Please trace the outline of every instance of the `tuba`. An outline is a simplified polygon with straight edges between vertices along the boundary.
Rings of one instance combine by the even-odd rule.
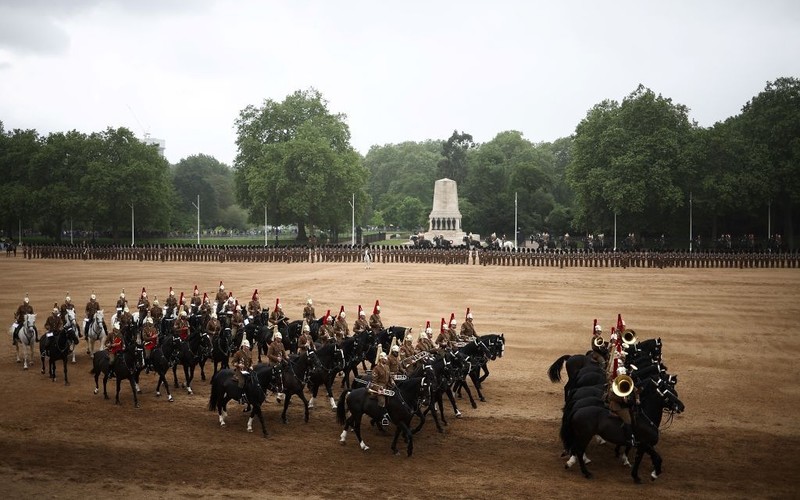
[[[638,342],[635,331],[633,330],[625,330],[622,334],[621,339],[624,346],[626,347],[634,345]]]
[[[633,379],[629,376],[625,374],[621,374],[616,377],[613,382],[611,387],[614,394],[622,398],[625,398],[632,394],[634,389],[634,383]]]
[[[602,336],[595,336],[592,340],[592,346],[595,348],[603,348],[605,344],[605,342]]]

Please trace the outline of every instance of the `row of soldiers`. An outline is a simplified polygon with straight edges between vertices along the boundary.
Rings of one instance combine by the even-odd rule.
[[[484,249],[472,250],[465,247],[457,247],[448,249],[399,246],[375,246],[371,248],[345,245],[315,246],[264,246],[186,245],[104,246],[32,245],[23,247],[23,257],[29,259],[38,258],[106,260],[217,262],[349,263],[367,261],[378,263],[417,263],[498,266],[556,267],[725,268],[800,268],[800,253],[794,252],[771,253],[767,252],[690,252],[680,251],[658,252],[645,251],[613,252],[568,251],[525,248],[513,249]]]

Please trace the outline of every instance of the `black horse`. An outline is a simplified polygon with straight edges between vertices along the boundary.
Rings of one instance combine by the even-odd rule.
[[[54,332],[51,338],[47,349],[41,349],[41,354],[42,364],[41,373],[45,374],[45,356],[49,361],[49,375],[52,381],[55,382],[56,376],[56,361],[63,360],[64,380],[65,385],[69,385],[67,371],[68,359],[72,352],[74,346],[78,344],[79,340],[74,328],[70,328]]]
[[[269,313],[269,309],[265,309],[258,315],[249,319],[244,328],[244,335],[251,345],[256,347],[258,356],[258,362],[262,362],[262,354],[266,353],[269,343],[272,339],[272,331],[268,323]],[[234,352],[241,343],[241,339],[237,339],[240,341],[235,346]]]
[[[378,399],[386,396],[379,395],[375,398],[371,397],[368,388],[364,387],[352,390],[345,390],[340,396],[337,409],[337,422],[344,427],[340,437],[340,443],[345,444],[348,429],[354,430],[362,450],[367,451],[368,447],[361,436],[361,419],[365,413],[374,419],[381,419],[386,415],[395,424],[396,429],[391,448],[395,455],[399,454],[397,447],[398,438],[402,432],[407,443],[407,456],[411,456],[413,452],[413,434],[410,426],[413,416],[420,414],[420,406],[430,400],[430,383],[426,382],[426,377],[416,377],[402,381],[398,381],[394,389],[394,395],[386,397],[385,407],[381,408],[378,403]],[[350,416],[346,416],[349,410]]]
[[[681,413],[685,408],[673,388],[660,389],[656,383],[651,383],[640,393],[640,402],[636,408],[632,429],[636,442],[637,451],[631,474],[635,482],[641,482],[638,472],[644,453],[648,453],[653,463],[654,469],[650,476],[655,480],[661,472],[662,459],[655,449],[659,439],[659,428],[664,410],[674,413]],[[599,406],[586,406],[573,410],[566,418],[566,422],[561,431],[561,438],[565,448],[572,455],[566,467],[568,467],[577,460],[586,479],[593,477],[586,467],[584,454],[592,436],[597,435],[618,446],[626,445],[628,438],[619,418],[606,408]]]
[[[90,373],[94,375],[95,385],[94,395],[99,392],[98,378],[101,372],[103,376],[104,399],[108,399],[107,388],[107,382],[111,368],[113,369],[116,379],[116,389],[115,404],[120,405],[119,395],[122,381],[127,379],[130,383],[136,408],[141,408],[137,395],[140,391],[138,383],[139,375],[144,367],[144,355],[142,347],[131,341],[126,343],[124,349],[115,358],[113,368],[109,362],[109,353],[105,350],[95,352],[93,358],[93,367]]]
[[[374,340],[365,354],[365,360],[361,366],[366,370],[365,362],[370,362],[370,369],[374,367],[377,351],[377,346],[381,346],[383,352],[389,352],[393,339],[396,339],[397,345],[402,345],[406,335],[412,331],[413,327],[391,326],[388,328],[384,329],[378,333]]]
[[[194,394],[191,385],[194,375],[195,368],[203,359],[208,358],[211,353],[212,348],[210,338],[205,332],[201,333],[195,332],[180,344],[180,351],[178,357],[178,361],[183,367],[185,379],[185,387],[189,395]],[[177,364],[172,366],[174,382],[174,386],[178,388],[177,369]]]
[[[481,370],[490,359],[494,359],[497,356],[491,352],[485,343],[477,337],[458,348],[458,351],[467,357],[471,365],[471,368],[468,374],[475,388],[481,402],[486,402],[481,390],[481,379],[480,374]],[[472,407],[477,409],[477,404],[474,399],[465,379],[455,381],[453,388],[461,398],[461,389],[463,388],[467,393]]]
[[[244,388],[240,388],[235,376],[235,372],[230,369],[222,369],[213,376],[211,382],[211,391],[208,407],[209,411],[217,410],[220,426],[224,427],[227,414],[227,403],[232,399],[240,400],[244,397],[251,408],[250,414],[247,424],[247,431],[252,432],[252,424],[255,417],[259,418],[264,438],[268,435],[261,406],[265,400],[265,391],[262,387],[258,377],[254,370],[245,376]]]
[[[301,353],[296,356],[292,356],[285,365],[282,371],[282,390],[285,396],[283,404],[284,406],[281,418],[284,424],[288,423],[287,412],[292,396],[296,395],[302,400],[304,407],[304,422],[308,424],[309,418],[309,403],[304,394],[304,390],[310,372],[313,368],[318,366],[318,361],[316,352],[312,350],[307,353]]]
[[[443,425],[448,425],[444,412],[443,397],[446,393],[452,406],[456,418],[461,418],[462,414],[458,408],[451,388],[455,382],[464,379],[471,370],[471,364],[468,357],[457,351],[452,351],[448,349],[439,354],[434,355],[432,361],[422,364],[418,364],[414,371],[409,376],[421,376],[426,366],[431,366],[436,382],[431,384],[431,403],[425,411],[424,416],[429,413],[433,416],[438,432],[444,431],[437,416],[437,407]],[[413,431],[417,432],[421,427],[424,421]]]
[[[213,337],[211,342],[212,346],[210,358],[213,363],[213,369],[212,378],[218,371],[218,369],[228,369],[230,357],[234,351],[234,341],[233,341],[231,328],[227,327],[222,329],[219,334]]]
[[[345,359],[342,382],[342,387],[350,389],[350,373],[354,378],[359,376],[358,369],[358,365],[365,361],[368,350],[373,346],[374,336],[371,330],[365,330],[347,338],[341,342],[340,346],[344,353]]]
[[[180,337],[171,335],[151,351],[149,361],[150,361],[149,368],[157,373],[159,377],[156,389],[156,396],[161,397],[160,388],[163,383],[168,395],[168,401],[173,402],[174,398],[171,394],[166,375],[170,368],[177,365],[180,352]]]
[[[314,408],[317,395],[320,386],[324,386],[326,390],[332,410],[336,410],[336,402],[333,396],[332,386],[336,376],[344,367],[345,362],[344,353],[336,343],[328,343],[323,346],[315,346],[315,351],[319,362],[310,373],[308,384],[312,397],[308,404],[309,408]]]

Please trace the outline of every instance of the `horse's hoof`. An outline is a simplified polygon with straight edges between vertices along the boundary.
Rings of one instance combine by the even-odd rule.
[[[16,359],[16,363],[21,363],[21,360],[20,359]]]
[[[76,360],[72,360],[72,363],[75,364],[76,362]]]
[[[651,474],[651,481],[655,481],[658,477],[658,474],[654,471],[652,471]]]
[[[161,395],[160,391],[156,391],[156,397],[160,397]]]
[[[456,411],[455,416],[457,418],[462,418],[463,415],[462,414],[459,409],[459,411]],[[446,423],[445,424],[446,426]]]
[[[593,475],[590,473],[586,473],[585,476],[586,479],[593,479]]]
[[[481,402],[485,402],[486,401],[485,398],[481,397],[479,399]]]
[[[170,395],[169,394],[168,401],[170,402],[174,402],[174,398]]]
[[[252,433],[253,431],[253,429],[247,429],[248,434],[249,433]]]
[[[24,366],[23,368],[24,370],[28,370],[28,366]]]
[[[41,371],[41,374],[44,374],[45,372],[45,371],[43,368]]]
[[[141,404],[140,403],[136,403],[135,406],[135,408],[141,408]]]
[[[478,407],[476,403],[472,403],[472,407],[473,409],[477,409]]]

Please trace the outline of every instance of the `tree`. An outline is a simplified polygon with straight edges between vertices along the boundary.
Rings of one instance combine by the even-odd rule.
[[[397,213],[397,222],[398,226],[414,231],[424,224],[425,216],[425,207],[419,199],[414,197],[408,196],[403,199],[398,208]]]
[[[226,212],[233,203],[233,172],[228,166],[211,156],[201,154],[190,156],[179,161],[172,169],[173,177],[173,185],[176,195],[174,207],[176,213],[193,214],[193,206],[199,194],[201,203],[200,222],[203,227],[214,227],[219,225],[230,227],[222,219],[233,220],[230,216],[236,212]],[[196,223],[195,217],[189,216],[191,222],[190,227],[194,227]]]
[[[454,180],[459,184],[463,183],[466,179],[468,173],[467,160],[467,151],[475,147],[472,136],[466,133],[455,130],[449,139],[442,144],[442,155],[444,158],[438,162],[437,169],[438,178],[448,178]]]
[[[572,160],[567,171],[567,178],[576,195],[575,217],[579,226],[594,230],[609,228],[615,213],[624,216],[627,224],[640,230],[660,232],[668,220],[674,220],[676,212],[689,199],[684,180],[691,178],[690,150],[695,125],[689,121],[687,108],[659,95],[641,85],[620,104],[607,100],[594,106],[576,128]]]
[[[306,240],[306,224],[328,228],[335,235],[342,224],[350,221],[351,209],[349,203],[354,193],[356,198],[356,208],[359,214],[364,212],[368,197],[364,189],[367,173],[362,164],[362,159],[350,144],[350,132],[343,114],[333,114],[328,110],[327,103],[318,91],[312,89],[305,91],[296,91],[280,103],[267,98],[259,109],[251,105],[242,110],[236,122],[238,151],[235,163],[235,184],[237,201],[249,211],[252,219],[258,219],[266,205],[275,224],[294,222],[298,224],[298,241]]]

